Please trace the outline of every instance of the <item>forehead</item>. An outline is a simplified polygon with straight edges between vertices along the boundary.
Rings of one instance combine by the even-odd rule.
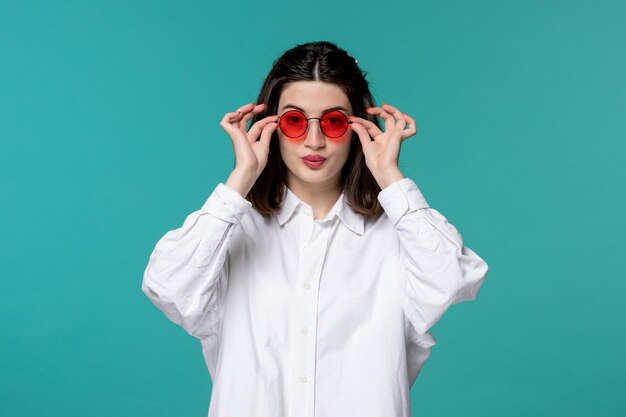
[[[338,85],[319,81],[296,81],[288,84],[282,92],[278,103],[279,111],[289,104],[297,106],[303,109],[308,113],[318,113],[335,106],[343,106],[351,112],[351,105],[348,97]]]

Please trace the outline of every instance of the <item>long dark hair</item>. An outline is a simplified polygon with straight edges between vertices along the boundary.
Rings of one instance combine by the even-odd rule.
[[[270,115],[277,114],[279,98],[288,83],[299,81],[320,81],[334,84],[341,88],[350,101],[354,115],[371,121],[380,127],[376,117],[365,112],[365,108],[375,106],[366,78],[367,72],[361,70],[352,56],[332,42],[319,41],[301,44],[289,49],[275,61],[263,84],[256,102],[267,104],[266,110],[252,117],[250,124]],[[341,182],[345,195],[347,204],[357,213],[368,216],[377,216],[384,211],[376,198],[381,189],[366,164],[361,144],[356,132],[353,132],[348,159],[341,170]],[[267,215],[277,212],[286,192],[287,176],[287,168],[281,156],[276,129],[272,134],[267,164],[246,197],[258,212]]]

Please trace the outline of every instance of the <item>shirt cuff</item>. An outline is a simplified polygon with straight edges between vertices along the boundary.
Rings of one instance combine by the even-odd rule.
[[[223,183],[219,183],[213,192],[202,206],[202,210],[210,214],[215,217],[230,223],[239,223],[244,215],[251,209],[252,203],[245,199],[239,192]]]
[[[393,223],[395,225],[404,215],[423,208],[429,208],[429,205],[417,185],[412,179],[406,177],[392,183],[383,189],[382,189],[378,196],[378,200],[388,216]]]

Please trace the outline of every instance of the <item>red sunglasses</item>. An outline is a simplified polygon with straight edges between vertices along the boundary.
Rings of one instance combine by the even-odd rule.
[[[319,120],[320,128],[323,134],[329,138],[338,138],[345,134],[348,128],[348,125],[352,123],[345,114],[339,111],[330,111],[323,114],[321,118],[307,118],[301,111],[295,110],[289,110],[281,115],[278,122],[281,132],[286,136],[292,138],[298,138],[303,135],[308,130],[309,120],[314,119]],[[299,139],[304,141],[304,138]]]

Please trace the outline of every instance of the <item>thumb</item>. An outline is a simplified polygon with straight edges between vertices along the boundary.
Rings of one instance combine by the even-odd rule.
[[[262,142],[269,148],[271,137],[273,133],[278,125],[278,123],[274,122],[268,122],[263,128],[260,137],[260,141]]]
[[[357,123],[353,123],[350,125],[355,132],[356,132],[362,145],[363,149],[370,144],[372,140],[368,133],[367,129],[363,126]]]

